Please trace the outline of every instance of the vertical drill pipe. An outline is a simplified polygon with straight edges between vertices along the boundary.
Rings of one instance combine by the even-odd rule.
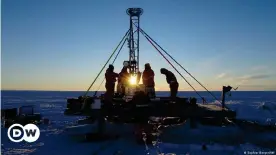
[[[129,36],[128,40],[129,38],[128,42],[129,41],[128,43],[129,47],[128,45],[129,49],[129,61],[130,73],[132,71],[131,60],[131,54],[132,50],[131,52],[132,46],[131,42],[132,38],[132,32],[131,34],[132,30],[132,24],[131,15],[130,18],[130,26],[129,31],[130,29]]]
[[[130,74],[137,74],[139,71],[139,29],[135,26],[134,22],[138,24],[139,26],[140,18],[141,14],[142,16],[143,10],[144,9],[138,8],[128,8],[126,11],[127,13],[130,17],[130,27],[129,44],[129,62]]]
[[[135,60],[135,50],[134,41],[134,37],[133,24],[132,26],[134,16],[131,16],[131,30],[132,28],[131,35],[131,49],[132,57],[132,61]],[[134,64],[133,68],[133,72],[136,73],[136,64]]]
[[[139,32],[140,24],[140,16],[138,16],[138,22],[137,35],[138,39],[137,40],[137,68],[139,72],[139,46],[140,48],[139,44],[140,46],[139,41],[139,36],[140,30]]]

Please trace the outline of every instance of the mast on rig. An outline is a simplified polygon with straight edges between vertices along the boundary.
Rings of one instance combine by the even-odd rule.
[[[137,74],[139,71],[139,35],[140,21],[140,17],[143,13],[143,9],[141,8],[128,8],[126,11],[126,12],[130,17],[130,29],[129,27],[130,32],[128,38],[129,56],[129,60],[128,64],[130,72],[130,74]]]

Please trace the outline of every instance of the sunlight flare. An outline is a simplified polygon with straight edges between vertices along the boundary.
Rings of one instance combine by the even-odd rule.
[[[132,75],[131,77],[130,75],[129,82],[131,85],[136,85],[137,83],[137,77]]]

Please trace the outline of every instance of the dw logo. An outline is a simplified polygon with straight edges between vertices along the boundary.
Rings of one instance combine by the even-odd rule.
[[[32,124],[28,124],[23,127],[22,125],[18,124],[14,124],[8,128],[8,130],[7,134],[9,139],[13,142],[20,142],[24,140],[27,142],[34,142],[38,139],[40,135],[40,131],[38,127],[36,125]]]

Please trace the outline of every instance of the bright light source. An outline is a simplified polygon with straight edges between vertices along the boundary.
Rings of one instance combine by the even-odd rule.
[[[129,83],[132,85],[136,85],[137,83],[137,77],[135,76],[131,76],[129,80]]]

